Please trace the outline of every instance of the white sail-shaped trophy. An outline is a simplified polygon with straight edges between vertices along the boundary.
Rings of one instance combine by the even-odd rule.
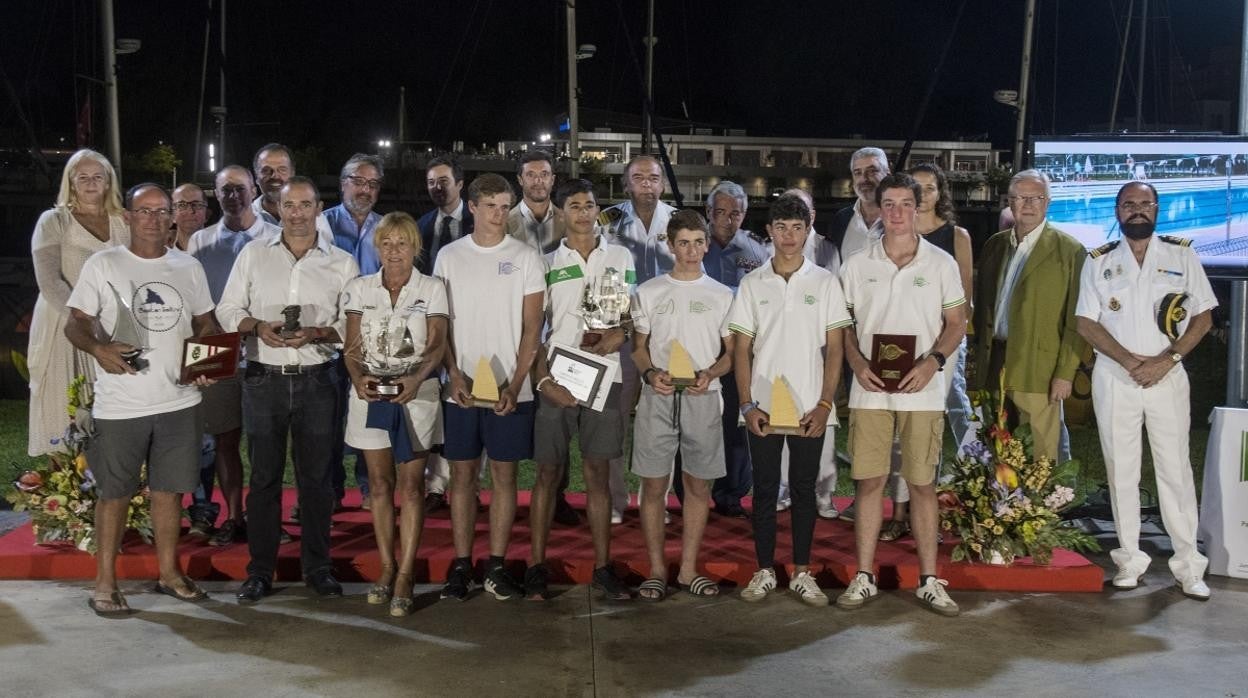
[[[113,330],[110,336],[110,341],[126,344],[135,348],[130,351],[122,354],[123,359],[133,368],[137,371],[142,371],[149,367],[149,362],[141,356],[150,350],[149,336],[147,330],[136,319],[132,307],[112,283],[108,282],[113,293],[117,306],[117,315]]]

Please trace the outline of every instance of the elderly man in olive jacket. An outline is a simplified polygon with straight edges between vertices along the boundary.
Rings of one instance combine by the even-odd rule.
[[[1086,345],[1076,329],[1075,311],[1082,267],[1088,255],[1080,242],[1050,225],[1046,218],[1050,197],[1049,180],[1036,169],[1017,172],[1009,184],[1009,203],[1016,222],[1013,228],[994,234],[985,244],[980,256],[974,307],[974,325],[976,336],[976,371],[971,383],[974,389],[998,390],[1003,385],[1006,400],[1015,408],[1019,422],[1031,425],[1035,455],[1057,460],[1062,417],[1061,402],[1070,395],[1072,384]]]

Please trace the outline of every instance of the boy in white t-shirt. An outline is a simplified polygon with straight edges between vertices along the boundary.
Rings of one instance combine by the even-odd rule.
[[[524,592],[503,567],[516,509],[516,463],[532,456],[535,404],[528,376],[537,354],[545,289],[543,261],[535,250],[506,233],[506,220],[515,195],[509,183],[498,174],[489,173],[477,177],[468,187],[468,204],[475,221],[474,231],[439,250],[433,274],[446,282],[451,318],[450,341],[444,362],[448,375],[443,454],[451,466],[451,515],[456,556],[441,597],[463,600],[472,586],[471,556],[477,509],[476,495],[482,451],[489,456],[493,492],[490,508],[490,556],[484,568],[484,587],[500,601],[520,597]],[[490,408],[473,405],[474,382],[485,378],[483,367],[493,375],[499,398]]]
[[[139,490],[141,468],[146,462],[159,571],[156,590],[181,600],[200,601],[208,595],[182,572],[176,552],[182,514],[181,497],[198,486],[202,428],[199,386],[212,383],[201,376],[193,386],[179,383],[184,339],[218,331],[212,312],[213,306],[203,268],[193,257],[166,247],[172,205],[169,195],[156,184],[139,184],[127,193],[125,218],[132,234],[129,246],[108,248],[88,258],[67,303],[71,316],[64,333],[73,346],[93,356],[99,369],[95,381],[94,434],[86,448],[100,499],[96,505],[97,575],[90,607],[100,616],[126,615],[131,611],[117,585],[115,566],[131,497]],[[122,323],[133,323],[145,348],[99,338],[114,334]],[[137,348],[146,350],[137,359],[129,353]]]
[[[753,522],[755,547],[759,568],[741,594],[745,601],[759,601],[775,588],[774,556],[776,529],[776,502],[780,483],[781,451],[789,447],[794,574],[788,587],[807,605],[826,606],[828,601],[808,569],[817,509],[815,491],[823,442],[837,422],[832,402],[841,373],[843,328],[851,323],[836,276],[802,256],[810,225],[810,210],[800,197],[782,195],[771,207],[767,228],[775,250],[772,260],[749,273],[742,281],[729,317],[730,329],[737,335],[733,363],[741,404],[739,408],[747,427],[754,472]],[[782,405],[796,411],[798,433],[790,435],[771,433],[772,413]],[[780,390],[787,385],[787,395]]]
[[[720,377],[730,373],[733,338],[725,323],[733,300],[733,290],[707,276],[701,268],[708,242],[707,223],[696,211],[685,209],[672,214],[667,227],[667,243],[676,259],[672,272],[647,281],[638,288],[633,314],[635,332],[633,358],[643,383],[634,425],[633,471],[642,478],[641,523],[650,560],[650,576],[638,589],[642,600],[657,601],[667,596],[667,564],[664,558],[664,506],[674,458],[679,450],[684,487],[682,550],[677,586],[697,597],[717,596],[718,584],[697,572],[697,556],[709,512],[711,483],[726,473],[722,427],[723,402],[720,393]],[[694,370],[694,374],[673,377],[674,371]]]
[[[545,598],[548,574],[545,553],[557,487],[568,462],[570,442],[577,435],[587,493],[587,513],[595,552],[594,588],[603,591],[608,599],[625,600],[632,594],[612,569],[609,555],[611,518],[609,483],[610,460],[623,455],[623,421],[620,408],[621,376],[617,369],[612,385],[599,388],[610,391],[601,412],[578,405],[577,399],[551,376],[545,355],[534,364],[534,388],[540,393],[534,432],[534,457],[539,467],[531,506],[532,548],[530,566],[525,575],[525,588],[528,598]],[[603,330],[592,342],[584,331],[582,301],[587,284],[594,284],[606,275],[614,275],[630,294],[635,280],[634,258],[627,248],[611,243],[595,229],[598,209],[591,182],[577,178],[561,185],[557,198],[567,222],[567,235],[557,249],[549,255],[546,356],[557,345],[577,347],[598,355],[606,362],[618,363],[627,332],[623,326]]]

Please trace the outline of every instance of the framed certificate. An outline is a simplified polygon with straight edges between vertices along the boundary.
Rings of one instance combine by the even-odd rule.
[[[238,332],[222,334],[192,337],[185,340],[179,382],[183,384],[191,383],[199,376],[215,379],[229,378],[236,375],[241,354],[241,337]]]
[[[549,360],[549,372],[552,378],[574,396],[580,405],[598,411],[602,410],[618,367],[616,363],[605,358],[570,346],[557,344],[551,348]]]
[[[876,334],[872,338],[870,369],[883,381],[886,392],[897,392],[901,381],[915,364],[916,335]]]

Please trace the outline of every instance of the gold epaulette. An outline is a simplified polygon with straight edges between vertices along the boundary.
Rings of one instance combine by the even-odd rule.
[[[598,224],[602,226],[610,227],[624,215],[618,206],[613,206],[601,211],[598,218]]]
[[[1170,244],[1178,245],[1184,247],[1190,247],[1192,243],[1192,239],[1183,238],[1175,236],[1165,235],[1159,235],[1158,238],[1159,239]]]
[[[1089,252],[1089,256],[1094,259],[1110,252],[1117,248],[1122,240],[1117,240],[1105,244]]]

